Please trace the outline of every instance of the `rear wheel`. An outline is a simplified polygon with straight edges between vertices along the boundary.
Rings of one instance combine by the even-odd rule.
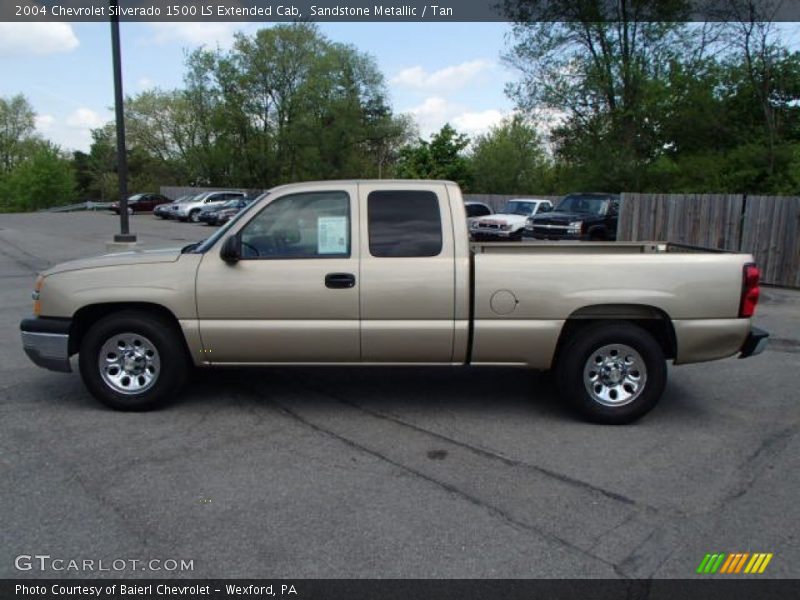
[[[138,411],[153,409],[163,404],[176,394],[185,380],[188,368],[188,361],[185,350],[174,325],[159,317],[141,311],[124,311],[107,316],[95,323],[85,335],[80,346],[79,364],[83,381],[91,393],[102,403],[117,410]]]
[[[652,409],[662,396],[666,381],[666,363],[662,348],[649,332],[635,325],[624,322],[608,322],[595,324],[579,330],[567,342],[561,351],[556,368],[557,384],[561,395],[566,399],[587,419],[594,422],[609,424],[622,424],[631,422],[641,417]]]

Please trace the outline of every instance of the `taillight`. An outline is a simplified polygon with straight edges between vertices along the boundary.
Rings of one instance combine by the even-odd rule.
[[[753,263],[744,264],[743,271],[743,283],[739,311],[739,318],[748,318],[753,316],[758,302],[760,291],[759,287],[760,271],[758,267]]]

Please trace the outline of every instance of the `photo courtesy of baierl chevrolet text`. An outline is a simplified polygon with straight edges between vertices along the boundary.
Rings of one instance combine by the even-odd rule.
[[[789,600],[800,591],[800,1],[770,0],[0,0],[0,600],[683,600]]]

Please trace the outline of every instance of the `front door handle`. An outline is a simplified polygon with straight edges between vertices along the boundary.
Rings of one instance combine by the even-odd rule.
[[[356,279],[355,275],[347,273],[330,273],[325,276],[325,284],[327,288],[336,289],[345,289],[354,287],[356,283]]]

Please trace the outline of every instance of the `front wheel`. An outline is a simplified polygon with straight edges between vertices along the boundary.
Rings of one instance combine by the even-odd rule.
[[[556,367],[556,378],[559,391],[584,417],[593,422],[608,424],[625,424],[636,420],[652,410],[662,396],[666,383],[666,363],[662,348],[649,332],[633,324],[624,322],[607,322],[592,325],[577,331],[561,350]]]
[[[107,316],[95,323],[85,335],[80,345],[79,364],[82,378],[87,388],[100,402],[116,410],[135,411],[150,410],[163,404],[178,392],[184,381],[188,370],[188,362],[185,350],[179,337],[180,333],[174,325],[154,315],[137,311],[124,311]]]
[[[130,207],[128,208],[127,209],[127,214],[129,215],[133,215],[134,213],[134,209]]]
[[[194,223],[198,223],[199,221],[200,210],[194,210],[190,212],[189,217],[190,221]]]

